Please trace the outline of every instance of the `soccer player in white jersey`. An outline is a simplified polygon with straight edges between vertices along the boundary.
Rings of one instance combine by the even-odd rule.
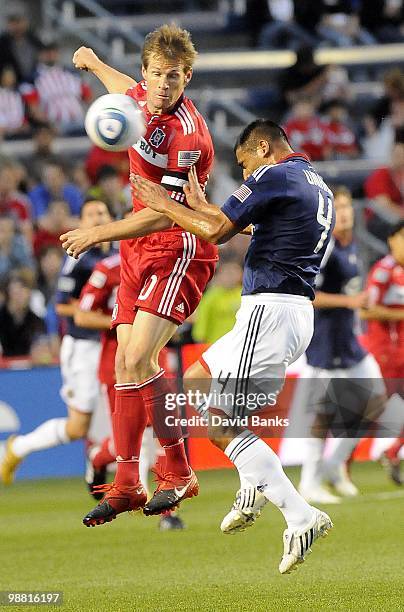
[[[249,386],[276,397],[284,383],[286,367],[305,352],[313,333],[313,316],[314,280],[329,239],[334,219],[332,193],[304,155],[293,152],[282,128],[268,120],[257,120],[246,127],[240,136],[235,148],[238,165],[242,167],[245,181],[230,197],[221,209],[208,203],[193,171],[189,175],[189,186],[184,186],[190,209],[169,200],[161,187],[137,176],[131,177],[137,196],[150,208],[166,215],[186,230],[213,243],[222,243],[252,224],[253,234],[245,262],[241,305],[234,328],[211,346],[185,374],[185,388],[190,389],[196,381],[204,380],[208,388],[221,390],[226,382],[225,394],[231,393],[234,399],[247,396]],[[248,429],[235,426],[229,427],[223,419],[218,427],[209,426],[213,443],[224,451],[239,471],[241,486],[232,510],[222,522],[222,531],[227,534],[242,530],[253,523],[263,505],[268,501],[274,503],[284,515],[287,525],[284,535],[284,553],[279,566],[280,573],[288,573],[302,563],[315,540],[325,535],[333,525],[328,515],[311,506],[301,497],[283,471],[280,461],[268,445]],[[243,417],[248,413],[246,404],[233,403],[225,406],[220,402],[209,408],[219,409],[222,416]]]

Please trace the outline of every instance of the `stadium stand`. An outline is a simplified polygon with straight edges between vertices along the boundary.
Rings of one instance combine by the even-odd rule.
[[[139,51],[145,33],[164,22],[173,20],[190,30],[200,52],[189,95],[208,119],[216,148],[217,160],[211,191],[218,202],[226,197],[240,178],[233,163],[233,143],[242,126],[257,116],[269,116],[291,128],[291,138],[295,145],[304,149],[303,139],[318,138],[319,126],[322,130],[323,148],[317,156],[316,167],[331,185],[347,185],[355,196],[357,235],[361,245],[366,268],[386,251],[385,230],[402,214],[403,200],[398,189],[397,209],[383,207],[378,198],[372,201],[366,198],[369,192],[364,186],[375,171],[389,167],[394,141],[402,142],[404,122],[404,51],[398,14],[378,30],[365,10],[365,3],[352,2],[338,3],[342,17],[327,19],[324,7],[317,15],[317,32],[307,30],[303,3],[215,0],[150,1],[40,0],[28,3],[14,2],[11,8],[0,9],[3,25],[0,46],[8,49],[9,65],[16,67],[17,84],[0,83],[0,129],[3,136],[0,146],[0,177],[4,174],[0,196],[2,216],[18,208],[17,223],[25,223],[25,239],[35,237],[33,258],[38,256],[46,222],[38,224],[38,199],[68,201],[71,216],[61,219],[59,225],[72,226],[80,201],[91,187],[90,194],[102,193],[103,186],[95,185],[98,176],[112,192],[110,196],[122,213],[127,201],[125,186],[126,164],[121,154],[111,155],[91,147],[79,124],[91,96],[103,93],[96,81],[74,71],[70,64],[72,52],[81,44],[89,45],[118,68],[138,75],[140,67]],[[41,93],[34,88],[41,60],[54,80],[69,78],[78,83],[78,97],[67,102],[66,96],[61,96],[57,126],[49,114],[46,83]],[[2,128],[2,94],[5,101],[7,87],[14,92],[11,105],[25,108],[22,133],[11,133]],[[60,119],[66,111],[75,114],[74,137],[60,133]],[[300,117],[297,131],[292,109],[295,98],[305,102],[313,118]],[[356,19],[356,33],[348,40],[341,35],[340,24]],[[284,37],[281,27],[274,39],[274,24],[289,23],[293,33]],[[351,150],[336,147],[335,141],[349,137],[355,144]],[[50,189],[40,182],[47,168],[55,185]],[[26,67],[18,64],[27,45],[32,49]],[[396,163],[396,182],[402,181],[403,167]],[[63,217],[63,204],[58,204],[52,213]],[[343,120],[332,124],[332,108]],[[304,29],[305,36],[297,36],[294,25]],[[7,257],[2,254],[2,270],[7,270]],[[9,186],[2,187],[11,169]],[[325,22],[335,31],[325,31]],[[371,218],[380,220],[378,224],[368,222]],[[115,184],[119,175],[123,185]],[[256,22],[260,15],[260,33]]]

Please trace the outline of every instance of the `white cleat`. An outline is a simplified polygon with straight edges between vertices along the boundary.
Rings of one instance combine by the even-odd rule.
[[[330,493],[324,486],[319,485],[308,488],[300,488],[299,491],[302,496],[308,503],[313,504],[337,504],[341,503],[341,499],[337,496]]]
[[[224,534],[234,534],[242,531],[254,524],[255,520],[260,516],[262,508],[268,501],[264,495],[257,488],[251,487],[241,489],[237,492],[235,501],[230,512],[224,518],[220,526],[221,530]]]
[[[333,524],[329,516],[325,513],[313,507],[314,514],[313,518],[307,527],[300,530],[293,531],[286,529],[283,535],[284,552],[279,567],[280,574],[287,574],[296,569],[298,565],[304,562],[307,555],[312,552],[310,548],[319,537],[326,537]]]
[[[343,497],[354,497],[359,495],[359,489],[354,485],[349,476],[345,464],[338,467],[336,472],[330,477],[330,481],[333,487],[338,494]]]

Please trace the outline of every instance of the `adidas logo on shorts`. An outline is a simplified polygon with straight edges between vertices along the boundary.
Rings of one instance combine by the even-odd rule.
[[[185,311],[184,307],[184,303],[182,302],[178,304],[175,308],[175,310],[181,313],[184,313]]]

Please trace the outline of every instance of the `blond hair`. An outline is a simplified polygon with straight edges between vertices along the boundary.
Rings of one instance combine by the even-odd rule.
[[[181,62],[184,66],[184,72],[191,70],[196,58],[197,54],[189,32],[173,24],[168,25],[166,24],[148,34],[145,38],[141,56],[143,66],[147,69],[151,54],[168,61],[176,61]]]

